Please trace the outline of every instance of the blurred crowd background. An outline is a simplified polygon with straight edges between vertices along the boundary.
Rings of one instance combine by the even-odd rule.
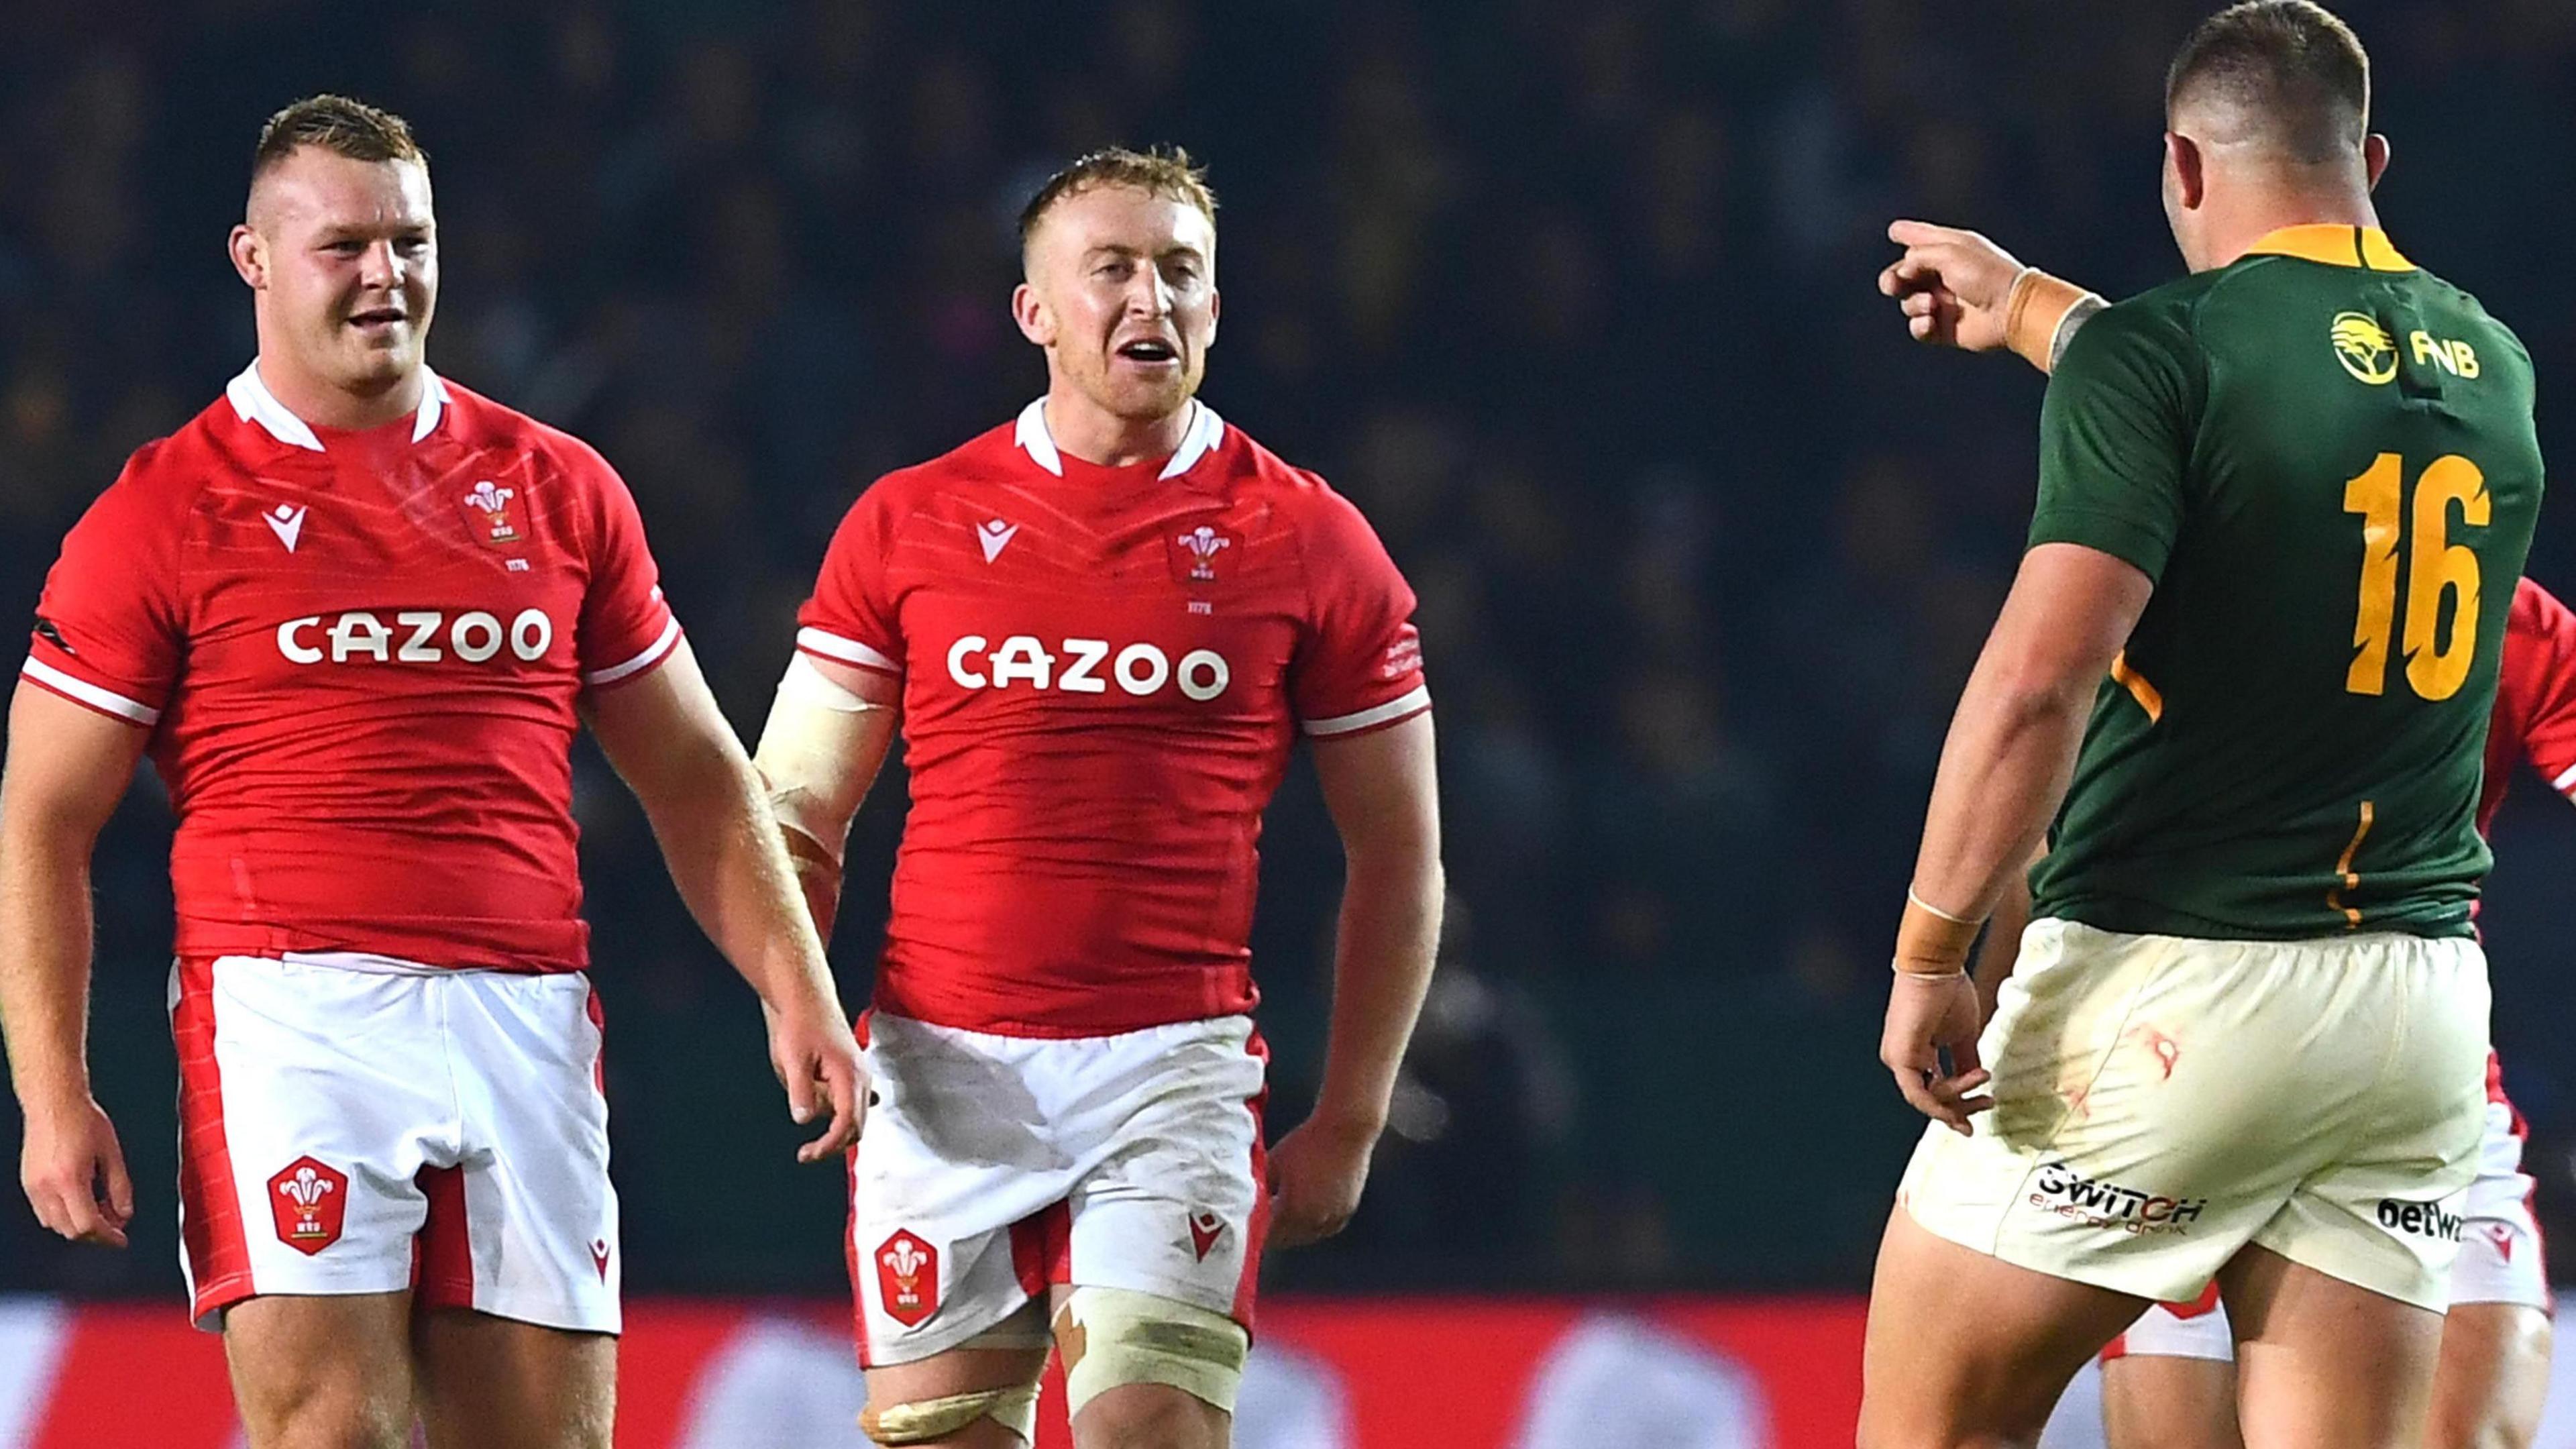
[[[2163,64],[2209,0],[1971,3],[1901,0],[1124,0],[1106,5],[838,0],[478,0],[390,11],[252,0],[0,2],[0,618],[26,619],[60,536],[135,446],[190,417],[253,352],[249,302],[222,255],[258,123],[297,95],[343,89],[405,113],[431,153],[446,278],[430,355],[443,373],[597,443],[638,495],[673,598],[735,724],[757,730],[830,528],[868,480],[1007,419],[1044,384],[1041,360],[1008,322],[1015,213],[1047,172],[1096,145],[1178,142],[1208,163],[1220,198],[1225,323],[1204,394],[1225,416],[1359,501],[1417,587],[1442,740],[1454,929],[1367,1207],[1341,1242],[1275,1259],[1273,1287],[1575,1289],[1854,1287],[1916,1128],[1874,1058],[1886,950],[1947,713],[2011,573],[2032,491],[2039,379],[2013,361],[1923,352],[1872,286],[1895,215],[1976,225],[2030,259],[2118,297],[2176,273],[2155,189]],[[685,918],[632,801],[587,753],[580,800],[631,1284],[639,1290],[839,1293],[841,1174],[797,1167],[752,1000]],[[2539,363],[2544,444],[2570,457],[2576,328],[2560,246],[2576,233],[2576,9],[2558,0],[2352,1],[2397,157],[2379,198],[2397,243],[2514,324]],[[43,1236],[13,1192],[0,1208],[0,1290],[174,1292],[165,804],[147,776],[101,846],[95,1059],[143,1189],[135,1252],[71,1251]],[[2502,824],[2488,923],[2509,1083],[2535,1124],[2544,1214],[2568,1222],[2576,1135],[2575,815],[2531,784]],[[1271,811],[1256,951],[1276,1065],[1274,1133],[1296,1121],[1320,1066],[1339,855],[1316,793],[1301,773]],[[904,795],[895,769],[861,816],[834,956],[854,1007],[863,1002]],[[2545,521],[2533,573],[2576,590],[2567,530]]]

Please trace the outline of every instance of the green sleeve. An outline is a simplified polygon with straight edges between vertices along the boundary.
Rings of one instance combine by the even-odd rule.
[[[2088,320],[2069,345],[2048,386],[2042,414],[2039,489],[2028,544],[2073,543],[2105,552],[2134,565],[2153,579],[2160,577],[2181,525],[2200,370],[2192,339],[2174,319],[2133,305],[2111,307]]]

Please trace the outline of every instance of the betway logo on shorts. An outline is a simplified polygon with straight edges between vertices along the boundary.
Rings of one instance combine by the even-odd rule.
[[[944,655],[948,674],[957,685],[971,690],[1006,689],[1022,684],[1040,691],[1105,694],[1114,686],[1124,694],[1142,698],[1172,686],[1191,701],[1211,701],[1224,692],[1230,681],[1230,665],[1212,649],[1193,649],[1175,660],[1151,643],[1131,643],[1115,650],[1109,640],[1064,638],[1051,651],[1037,637],[1021,634],[995,641],[976,633],[957,638]]]
[[[2384,1198],[2377,1205],[2377,1220],[2384,1228],[2413,1235],[2453,1242],[2459,1241],[2462,1224],[2461,1215],[2445,1210],[2439,1202],[2423,1202]]]
[[[2186,1231],[2208,1205],[2208,1199],[2180,1199],[2086,1177],[2062,1161],[2042,1164],[2029,1204],[2093,1227],[2111,1227],[2139,1235]]]
[[[543,610],[530,606],[505,623],[491,612],[476,609],[451,616],[439,610],[402,610],[383,616],[371,611],[350,611],[331,617],[313,614],[279,624],[274,637],[281,654],[293,664],[310,665],[324,662],[435,663],[451,658],[478,665],[492,660],[506,650],[519,661],[534,662],[543,657],[555,638],[555,624]]]

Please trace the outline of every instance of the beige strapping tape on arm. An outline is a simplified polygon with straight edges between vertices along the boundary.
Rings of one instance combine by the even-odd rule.
[[[771,805],[783,823],[824,845],[836,863],[865,789],[856,748],[863,716],[885,709],[829,678],[800,653],[793,659],[781,680],[754,759],[768,788]]]

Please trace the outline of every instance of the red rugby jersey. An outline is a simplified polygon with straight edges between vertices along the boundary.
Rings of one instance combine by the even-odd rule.
[[[2526,763],[2563,795],[2576,790],[2576,613],[2527,576],[2519,581],[2511,605],[2496,704],[2491,720],[2477,824],[2482,833],[2488,830],[2507,792],[2517,767]]]
[[[819,657],[900,677],[911,794],[874,998],[879,1009],[951,1026],[1018,1035],[1091,1036],[1250,1010],[1255,1001],[1248,950],[1262,812],[1280,780],[1295,735],[1344,736],[1391,725],[1429,709],[1408,587],[1362,515],[1314,475],[1289,466],[1198,403],[1181,449],[1168,460],[1108,469],[1059,454],[1037,402],[1019,418],[934,461],[888,475],[863,493],[837,532],[800,621],[799,647]]]
[[[629,493],[598,453],[569,436],[433,376],[416,416],[360,433],[311,428],[269,394],[254,365],[179,433],[141,448],[68,536],[46,584],[23,680],[152,731],[148,748],[178,814],[171,861],[180,954],[363,952],[438,966],[560,972],[586,964],[568,754],[581,692],[638,677],[668,656],[679,638]]]

